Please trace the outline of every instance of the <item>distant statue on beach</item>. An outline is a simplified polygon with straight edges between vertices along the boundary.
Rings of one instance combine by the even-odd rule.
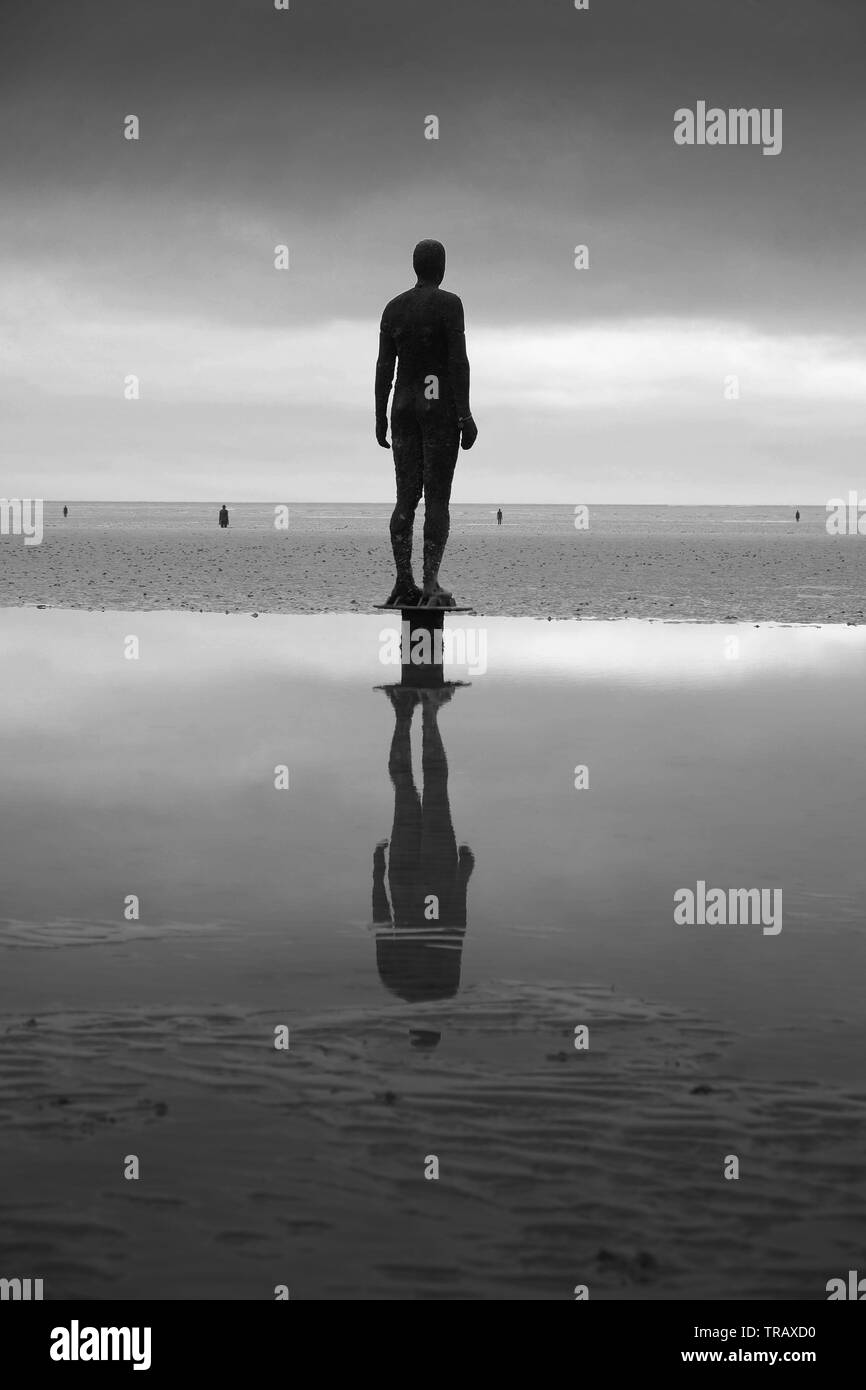
[[[799,523],[800,517],[800,512],[798,508],[795,512],[795,521]]]
[[[497,511],[497,525],[500,526],[502,525],[503,513],[501,507]]]
[[[448,790],[448,765],[437,721],[440,707],[452,698],[454,686],[445,685],[431,690],[393,686],[385,688],[396,716],[388,767],[394,790],[394,817],[390,843],[383,839],[374,850],[372,903],[378,971],[385,987],[409,1003],[452,998],[459,990],[463,941],[467,924],[467,890],[475,859],[468,845],[457,846],[451,818]],[[412,770],[411,729],[414,712],[420,703],[422,710],[422,755],[423,795],[419,796]],[[424,1029],[413,1036],[413,1046],[430,1047],[440,1041],[438,1032]]]
[[[224,529],[229,526],[229,515],[228,510],[225,504],[223,504],[219,513],[219,526]]]
[[[375,379],[375,433],[380,447],[389,448],[387,409],[396,364],[397,373],[390,421],[398,500],[389,525],[397,579],[386,604],[395,607],[454,607],[453,596],[439,585],[439,572],[450,528],[449,500],[459,446],[469,450],[478,436],[469,401],[469,366],[465,346],[463,305],[459,297],[440,288],[445,272],[445,247],[436,240],[423,240],[414,248],[413,261],[417,284],[387,303],[382,316]],[[425,509],[422,589],[415,581],[412,563],[414,516],[423,492]]]
[[[64,504],[63,511],[63,516],[65,520],[68,516],[68,506]]]

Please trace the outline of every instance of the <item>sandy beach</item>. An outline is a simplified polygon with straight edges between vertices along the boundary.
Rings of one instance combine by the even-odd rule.
[[[486,615],[615,619],[637,617],[657,620],[852,623],[866,622],[866,548],[859,537],[828,537],[818,508],[798,527],[791,521],[763,525],[720,524],[704,529],[680,520],[645,528],[604,526],[576,532],[564,507],[550,529],[531,520],[532,508],[510,510],[501,529],[492,524],[488,508],[455,510],[444,575],[459,600]],[[316,613],[364,611],[387,596],[392,565],[385,507],[381,519],[371,520],[363,509],[325,530],[300,511],[288,531],[275,532],[267,507],[237,509],[230,530],[221,533],[201,507],[185,529],[167,526],[162,515],[142,525],[133,512],[125,524],[114,524],[82,506],[73,508],[74,520],[64,527],[51,508],[42,545],[25,547],[19,537],[0,537],[0,606],[34,605],[96,609],[186,609],[205,612]],[[416,522],[416,548],[420,555],[422,518]]]

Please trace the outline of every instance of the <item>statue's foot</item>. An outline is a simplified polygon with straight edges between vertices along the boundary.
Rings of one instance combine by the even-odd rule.
[[[455,607],[453,595],[441,587],[436,580],[424,585],[419,602],[422,607],[437,609],[446,609]]]
[[[453,689],[448,686],[440,686],[436,687],[424,687],[421,691],[421,696],[425,704],[436,710],[449,702],[453,696]]]
[[[418,606],[421,600],[421,589],[411,580],[398,580],[385,602],[384,606],[398,608]]]
[[[392,685],[385,688],[385,692],[396,713],[411,715],[415,708],[421,701],[421,691],[413,687]]]

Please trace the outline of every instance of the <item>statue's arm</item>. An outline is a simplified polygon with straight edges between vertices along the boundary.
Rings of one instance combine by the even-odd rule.
[[[384,313],[380,324],[379,347],[375,377],[375,406],[377,434],[379,429],[387,424],[387,407],[394,375],[397,354],[393,337]]]
[[[453,304],[450,308],[446,325],[449,378],[459,419],[463,419],[471,416],[469,397],[470,371],[466,348],[463,303],[455,295]]]
[[[374,925],[391,925],[393,920],[385,882],[386,867],[385,852],[386,840],[378,844],[374,850],[373,867],[372,911]]]

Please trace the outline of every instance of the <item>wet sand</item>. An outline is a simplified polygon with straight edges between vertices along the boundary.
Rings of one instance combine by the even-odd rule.
[[[460,1004],[349,1011],[302,1019],[287,1054],[272,1048],[276,1013],[99,1010],[6,1024],[0,1082],[4,1157],[13,1146],[27,1178],[3,1189],[3,1266],[38,1270],[53,1298],[273,1298],[275,1285],[287,1284],[292,1298],[570,1299],[578,1282],[596,1298],[822,1298],[826,1274],[856,1266],[864,1236],[862,1160],[866,1107],[862,1086],[823,1086],[814,1081],[744,1080],[730,1058],[731,1035],[703,1019],[603,991],[502,984],[471,990]],[[426,1025],[449,1034],[447,1052],[413,1053],[405,1040]],[[574,1018],[589,1024],[594,1046],[581,1055],[572,1046]],[[734,1151],[744,1168],[738,1185],[721,1180],[722,1156]],[[141,1158],[140,1181],[122,1181],[121,1162],[132,1152]],[[440,1160],[439,1181],[424,1181],[424,1164],[431,1152]]]
[[[737,657],[716,628],[491,621],[487,670],[447,696],[390,697],[381,690],[380,619],[17,612],[0,613],[0,652],[17,679],[3,688],[0,725],[7,860],[0,934],[0,1267],[45,1281],[47,1298],[269,1298],[284,1283],[294,1299],[572,1298],[579,1283],[595,1298],[824,1299],[826,1281],[858,1266],[866,1236],[861,821],[866,751],[844,734],[866,673],[866,635],[856,629],[735,629]],[[435,928],[398,915],[408,873],[399,866],[401,729],[431,814],[434,855],[414,860],[407,881],[426,890],[456,844],[472,849],[462,902]],[[784,931],[674,927],[671,891],[700,877],[720,883],[783,885]],[[590,790],[574,791],[574,763],[589,764]],[[140,921],[122,919],[128,892],[141,896]],[[130,631],[142,642],[137,664],[120,655]],[[290,765],[290,790],[274,791],[273,768]],[[740,1156],[740,1180],[723,1179],[728,1154]],[[289,1050],[274,1049],[274,1028],[290,1028]],[[589,1026],[589,1050],[574,1049],[576,1026]],[[138,1181],[122,1177],[130,1154],[141,1161]],[[423,1177],[429,1155],[439,1157],[438,1181]],[[388,855],[377,892],[377,846]]]

